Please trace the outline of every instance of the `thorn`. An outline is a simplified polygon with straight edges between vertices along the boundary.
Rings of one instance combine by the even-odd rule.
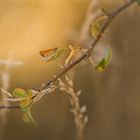
[[[48,80],[47,86],[50,86],[51,82],[52,83],[51,79],[49,82]]]

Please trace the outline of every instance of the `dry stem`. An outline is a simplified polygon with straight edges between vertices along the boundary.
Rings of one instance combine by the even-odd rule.
[[[123,11],[130,6],[135,2],[137,1],[135,0],[131,0],[131,1],[123,5],[116,10],[111,13],[108,14],[106,13],[108,17],[108,19],[102,28],[100,32],[97,37],[92,44],[85,53],[82,54],[84,55],[82,55],[70,64],[63,68],[62,71],[53,78],[42,87],[41,90],[47,87],[52,83],[56,81],[62,76],[66,73],[76,65],[80,63],[83,60],[87,59],[91,54],[93,50],[96,45],[100,40],[103,36],[106,30],[115,18]]]
[[[85,116],[86,111],[86,107],[85,105],[81,107],[80,106],[79,96],[81,93],[80,89],[78,92],[75,92],[74,88],[73,87],[73,81],[66,76],[65,77],[66,82],[65,83],[61,80],[59,79],[60,90],[65,92],[68,93],[68,97],[70,104],[72,108],[72,109],[69,110],[73,113],[74,117],[74,120],[77,132],[77,140],[81,140],[83,135],[83,131],[88,120],[88,118],[86,114]]]
[[[92,44],[85,53],[83,53],[80,57],[75,60],[70,64],[63,68],[61,72],[59,73],[48,82],[44,84],[43,85],[39,90],[41,91],[44,90],[54,82],[56,81],[62,76],[70,70],[75,66],[81,62],[82,60],[86,60],[91,54],[94,48],[99,41],[100,41],[104,34],[106,30],[110,25],[115,18],[123,11],[133,4],[135,1],[136,3],[136,0],[132,0],[128,2],[123,5],[116,10],[111,13],[107,14],[107,13],[105,14],[109,17],[108,18],[106,22],[103,26],[101,30],[100,31],[100,32],[97,37]],[[19,108],[19,106],[0,106],[1,110],[3,107],[4,109],[7,108],[5,109],[10,108],[8,109],[15,108]]]

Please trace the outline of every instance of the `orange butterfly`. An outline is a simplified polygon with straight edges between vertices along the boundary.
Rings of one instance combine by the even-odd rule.
[[[40,51],[39,53],[45,60],[47,62],[54,60],[60,57],[61,55],[62,54],[63,54],[66,49],[67,48],[60,48],[54,47],[56,48],[49,48],[45,50]]]
[[[52,53],[53,53],[58,49],[56,48],[49,48],[45,50],[43,50],[39,52],[42,57],[47,57]]]

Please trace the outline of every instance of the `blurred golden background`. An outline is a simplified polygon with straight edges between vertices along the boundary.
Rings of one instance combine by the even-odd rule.
[[[113,22],[105,36],[97,46],[107,44],[112,48],[113,56],[110,66],[102,73],[97,73],[88,62],[76,67],[74,70],[74,77],[75,89],[77,90],[81,89],[82,93],[80,97],[81,105],[86,104],[87,108],[87,113],[89,120],[84,132],[84,140],[140,140],[140,134],[140,81],[140,66],[139,61],[140,57],[139,53],[140,49],[139,47],[140,41],[139,37],[140,29],[140,8],[135,4],[118,16]],[[91,1],[89,0],[9,0],[0,0],[0,60],[8,60],[19,61],[23,63],[22,65],[16,65],[8,71],[10,82],[9,92],[18,87],[26,89],[35,87],[39,87],[42,83],[46,81],[59,71],[55,61],[47,64],[41,59],[38,52],[43,49],[58,46],[65,46],[77,39],[80,32],[80,29],[86,17],[86,13]],[[43,97],[43,99],[32,109],[32,113],[38,124],[37,127],[31,124],[27,124],[22,121],[22,112],[19,110],[10,110],[7,115],[8,118],[3,135],[0,140],[50,140],[75,140],[75,126],[73,120],[73,116],[70,111],[70,106],[66,94],[59,92],[54,93]],[[110,12],[126,2],[126,0],[120,0],[116,1],[108,0],[93,0],[93,11],[96,11],[97,9],[102,7]],[[1,73],[7,70],[1,63],[0,68]],[[0,126],[1,132],[3,131]]]

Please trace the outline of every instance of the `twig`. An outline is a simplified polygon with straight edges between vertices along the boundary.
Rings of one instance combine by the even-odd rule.
[[[80,106],[79,95],[81,94],[81,90],[80,89],[77,93],[74,89],[73,85],[73,81],[70,79],[68,78],[70,77],[65,76],[66,83],[65,81],[64,83],[61,79],[57,79],[59,80],[59,87],[60,85],[59,89],[62,91],[66,92],[68,94],[68,98],[71,106],[70,112],[71,111],[74,117],[74,121],[76,128],[77,133],[76,133],[77,135],[76,136],[77,140],[81,140],[83,136],[83,132],[86,125],[88,121],[88,118],[86,114],[87,108],[86,110],[86,105],[82,106],[82,107]]]
[[[56,81],[67,72],[76,65],[80,63],[83,60],[87,59],[91,54],[93,50],[96,45],[100,40],[104,34],[106,30],[112,22],[120,13],[133,4],[136,0],[131,0],[131,1],[123,5],[116,10],[109,14],[107,14],[108,18],[108,19],[102,28],[100,32],[97,37],[87,51],[82,55],[70,64],[62,69],[62,71],[48,82],[48,83],[45,84],[45,86],[43,86],[41,90],[45,88],[51,84],[52,83]]]
[[[82,60],[86,60],[91,54],[94,48],[99,41],[100,41],[104,34],[106,30],[112,22],[119,14],[130,6],[135,2],[136,2],[136,0],[132,0],[127,3],[123,5],[116,10],[111,13],[108,14],[106,13],[108,17],[107,21],[106,22],[103,26],[98,35],[97,36],[97,37],[92,44],[91,47],[89,47],[87,51],[80,56],[80,57],[75,60],[70,64],[63,68],[61,72],[60,70],[60,73],[59,73],[54,77],[46,83],[44,83],[42,87],[41,86],[39,90],[41,91],[45,89],[49,86],[54,82],[56,81],[62,76],[70,70],[75,66],[81,62]],[[16,107],[11,106],[11,107],[0,106],[0,110],[2,108],[21,108],[18,106],[14,106]]]
[[[4,106],[0,106],[0,109],[19,109],[21,107],[18,105],[12,105],[6,106],[2,105]]]

